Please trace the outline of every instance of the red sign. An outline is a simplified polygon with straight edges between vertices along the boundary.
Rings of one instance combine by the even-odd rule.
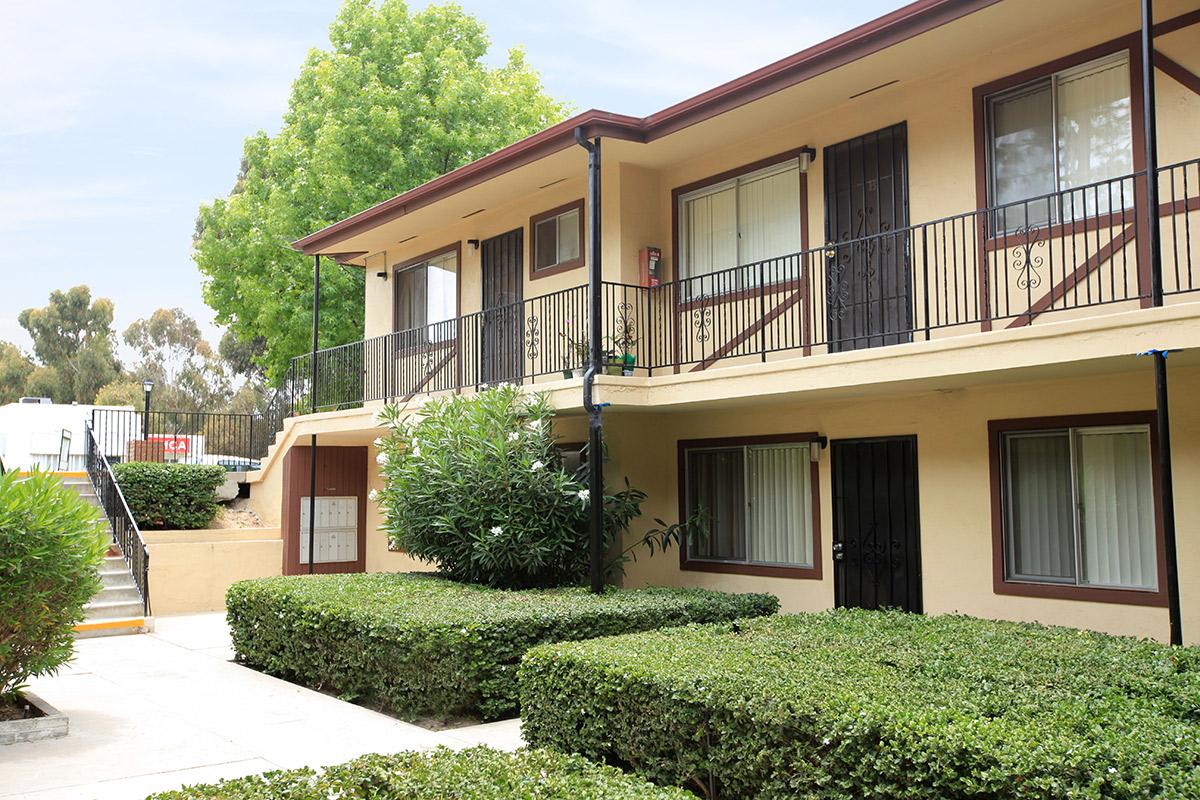
[[[189,436],[149,435],[149,441],[164,442],[164,449],[167,454],[184,455],[189,454],[190,450],[191,440]]]

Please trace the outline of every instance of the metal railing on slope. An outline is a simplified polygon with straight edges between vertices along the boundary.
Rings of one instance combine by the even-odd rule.
[[[144,540],[113,473],[109,462],[98,442],[90,422],[85,422],[86,438],[86,469],[99,501],[112,530],[113,538],[122,553],[141,598],[144,614],[150,615],[148,580],[149,554]]]

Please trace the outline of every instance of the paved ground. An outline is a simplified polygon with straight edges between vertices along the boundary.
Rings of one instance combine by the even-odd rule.
[[[62,739],[0,747],[0,798],[7,800],[140,800],[149,792],[280,768],[337,763],[365,753],[429,748],[441,744],[456,747],[484,743],[510,750],[521,745],[517,720],[435,733],[233,664],[228,632],[221,613],[157,619],[154,634],[92,639],[77,641],[76,660],[56,676],[32,682],[31,689],[70,717],[70,735]]]

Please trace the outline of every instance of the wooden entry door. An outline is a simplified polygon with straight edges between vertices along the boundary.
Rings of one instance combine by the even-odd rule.
[[[895,607],[914,612],[922,612],[919,521],[917,483],[916,436],[890,438],[838,440],[831,443],[833,510],[833,550],[835,570],[835,598],[837,606],[869,608]]]
[[[480,383],[490,384],[506,381],[520,381],[523,375],[522,342],[523,294],[523,229],[517,229],[481,242],[482,311],[480,323]]]
[[[906,122],[824,148],[825,221],[825,241],[831,245],[826,262],[826,292],[829,350],[836,352],[911,341],[912,316],[910,250],[905,230],[908,225],[907,147]]]

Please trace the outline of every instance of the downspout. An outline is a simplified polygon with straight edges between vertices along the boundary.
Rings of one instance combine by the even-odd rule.
[[[313,269],[312,338],[310,399],[310,411],[315,414],[317,410],[317,381],[318,377],[317,360],[319,321],[319,301],[320,279],[319,255],[314,255]],[[317,453],[317,435],[313,433],[310,440],[310,480],[308,546],[308,573],[313,575],[315,560],[315,505]]]
[[[588,152],[588,196],[589,218],[588,232],[589,300],[589,357],[583,380],[583,406],[588,415],[588,466],[590,565],[591,592],[599,594],[604,592],[604,499],[602,406],[594,401],[594,380],[601,364],[602,326],[601,205],[601,145],[599,137],[590,142],[578,126],[575,130],[575,141]]]
[[[1179,591],[1178,560],[1173,485],[1166,351],[1156,349],[1149,352],[1154,361],[1157,447],[1156,466],[1159,480],[1166,569],[1165,578],[1171,645],[1183,645]],[[1161,307],[1164,302],[1161,255],[1161,235],[1159,223],[1158,160],[1157,148],[1153,16],[1152,0],[1141,0],[1141,39],[1144,137],[1146,181],[1146,205],[1148,241],[1146,251],[1150,262],[1151,298],[1153,307]]]

